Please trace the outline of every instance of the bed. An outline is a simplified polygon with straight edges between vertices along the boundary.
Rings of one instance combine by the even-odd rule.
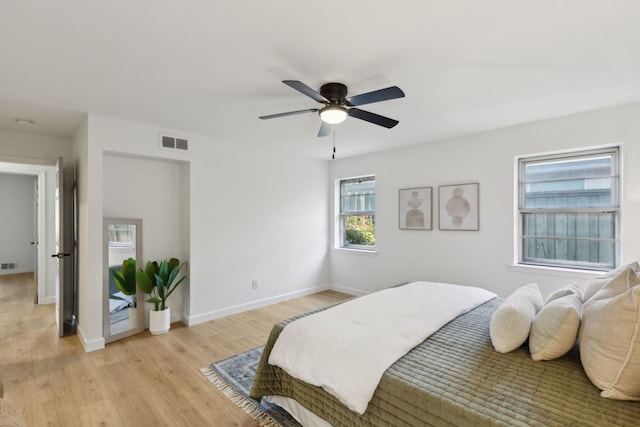
[[[119,332],[124,331],[129,329],[129,312],[128,308],[134,307],[134,296],[126,295],[117,288],[114,276],[113,271],[121,272],[123,266],[119,265],[116,265],[109,267],[109,316],[112,334]]]
[[[268,363],[270,352],[286,324],[311,313],[305,314],[274,325],[263,352],[250,393],[252,398],[258,399],[268,396],[280,396],[336,426],[493,426],[497,425],[508,426],[637,426],[640,421],[640,402],[610,400],[600,397],[599,391],[590,381],[582,368],[577,345],[560,359],[544,362],[533,362],[525,345],[507,354],[496,353],[491,343],[489,328],[490,317],[502,302],[501,298],[494,298],[451,321],[414,348],[385,371],[365,412],[361,415],[348,409],[336,398],[322,389],[295,379],[279,368]]]

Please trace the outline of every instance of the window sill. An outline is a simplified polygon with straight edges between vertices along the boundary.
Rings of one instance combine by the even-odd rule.
[[[518,264],[514,264],[510,266],[510,271],[532,274],[539,274],[551,276],[572,278],[575,279],[589,279],[604,274],[604,271],[586,270],[539,266]]]
[[[364,256],[377,256],[377,253],[374,249],[373,251],[360,249],[342,248],[334,248],[336,247],[332,248],[332,252],[350,254]]]

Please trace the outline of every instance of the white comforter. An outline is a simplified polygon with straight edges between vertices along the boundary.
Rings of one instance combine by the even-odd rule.
[[[269,358],[269,363],[280,367],[292,376],[325,389],[353,411],[363,414],[385,370],[406,353],[444,325],[458,316],[497,296],[481,288],[429,282],[414,282],[403,286],[383,290],[350,301],[292,322],[284,328],[274,346]]]

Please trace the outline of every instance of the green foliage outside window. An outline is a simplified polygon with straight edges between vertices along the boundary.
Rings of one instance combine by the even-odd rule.
[[[375,224],[373,218],[368,215],[363,215],[361,216],[347,216],[345,219],[345,244],[350,245],[358,245],[375,246]]]

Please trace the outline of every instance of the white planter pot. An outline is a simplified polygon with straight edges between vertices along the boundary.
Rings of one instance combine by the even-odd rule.
[[[170,328],[170,308],[166,308],[165,310],[157,311],[150,311],[150,318],[149,329],[150,333],[155,335],[159,334],[163,334],[168,332]]]
[[[134,329],[138,327],[138,315],[137,308],[133,307],[128,308],[129,324],[130,329]]]

